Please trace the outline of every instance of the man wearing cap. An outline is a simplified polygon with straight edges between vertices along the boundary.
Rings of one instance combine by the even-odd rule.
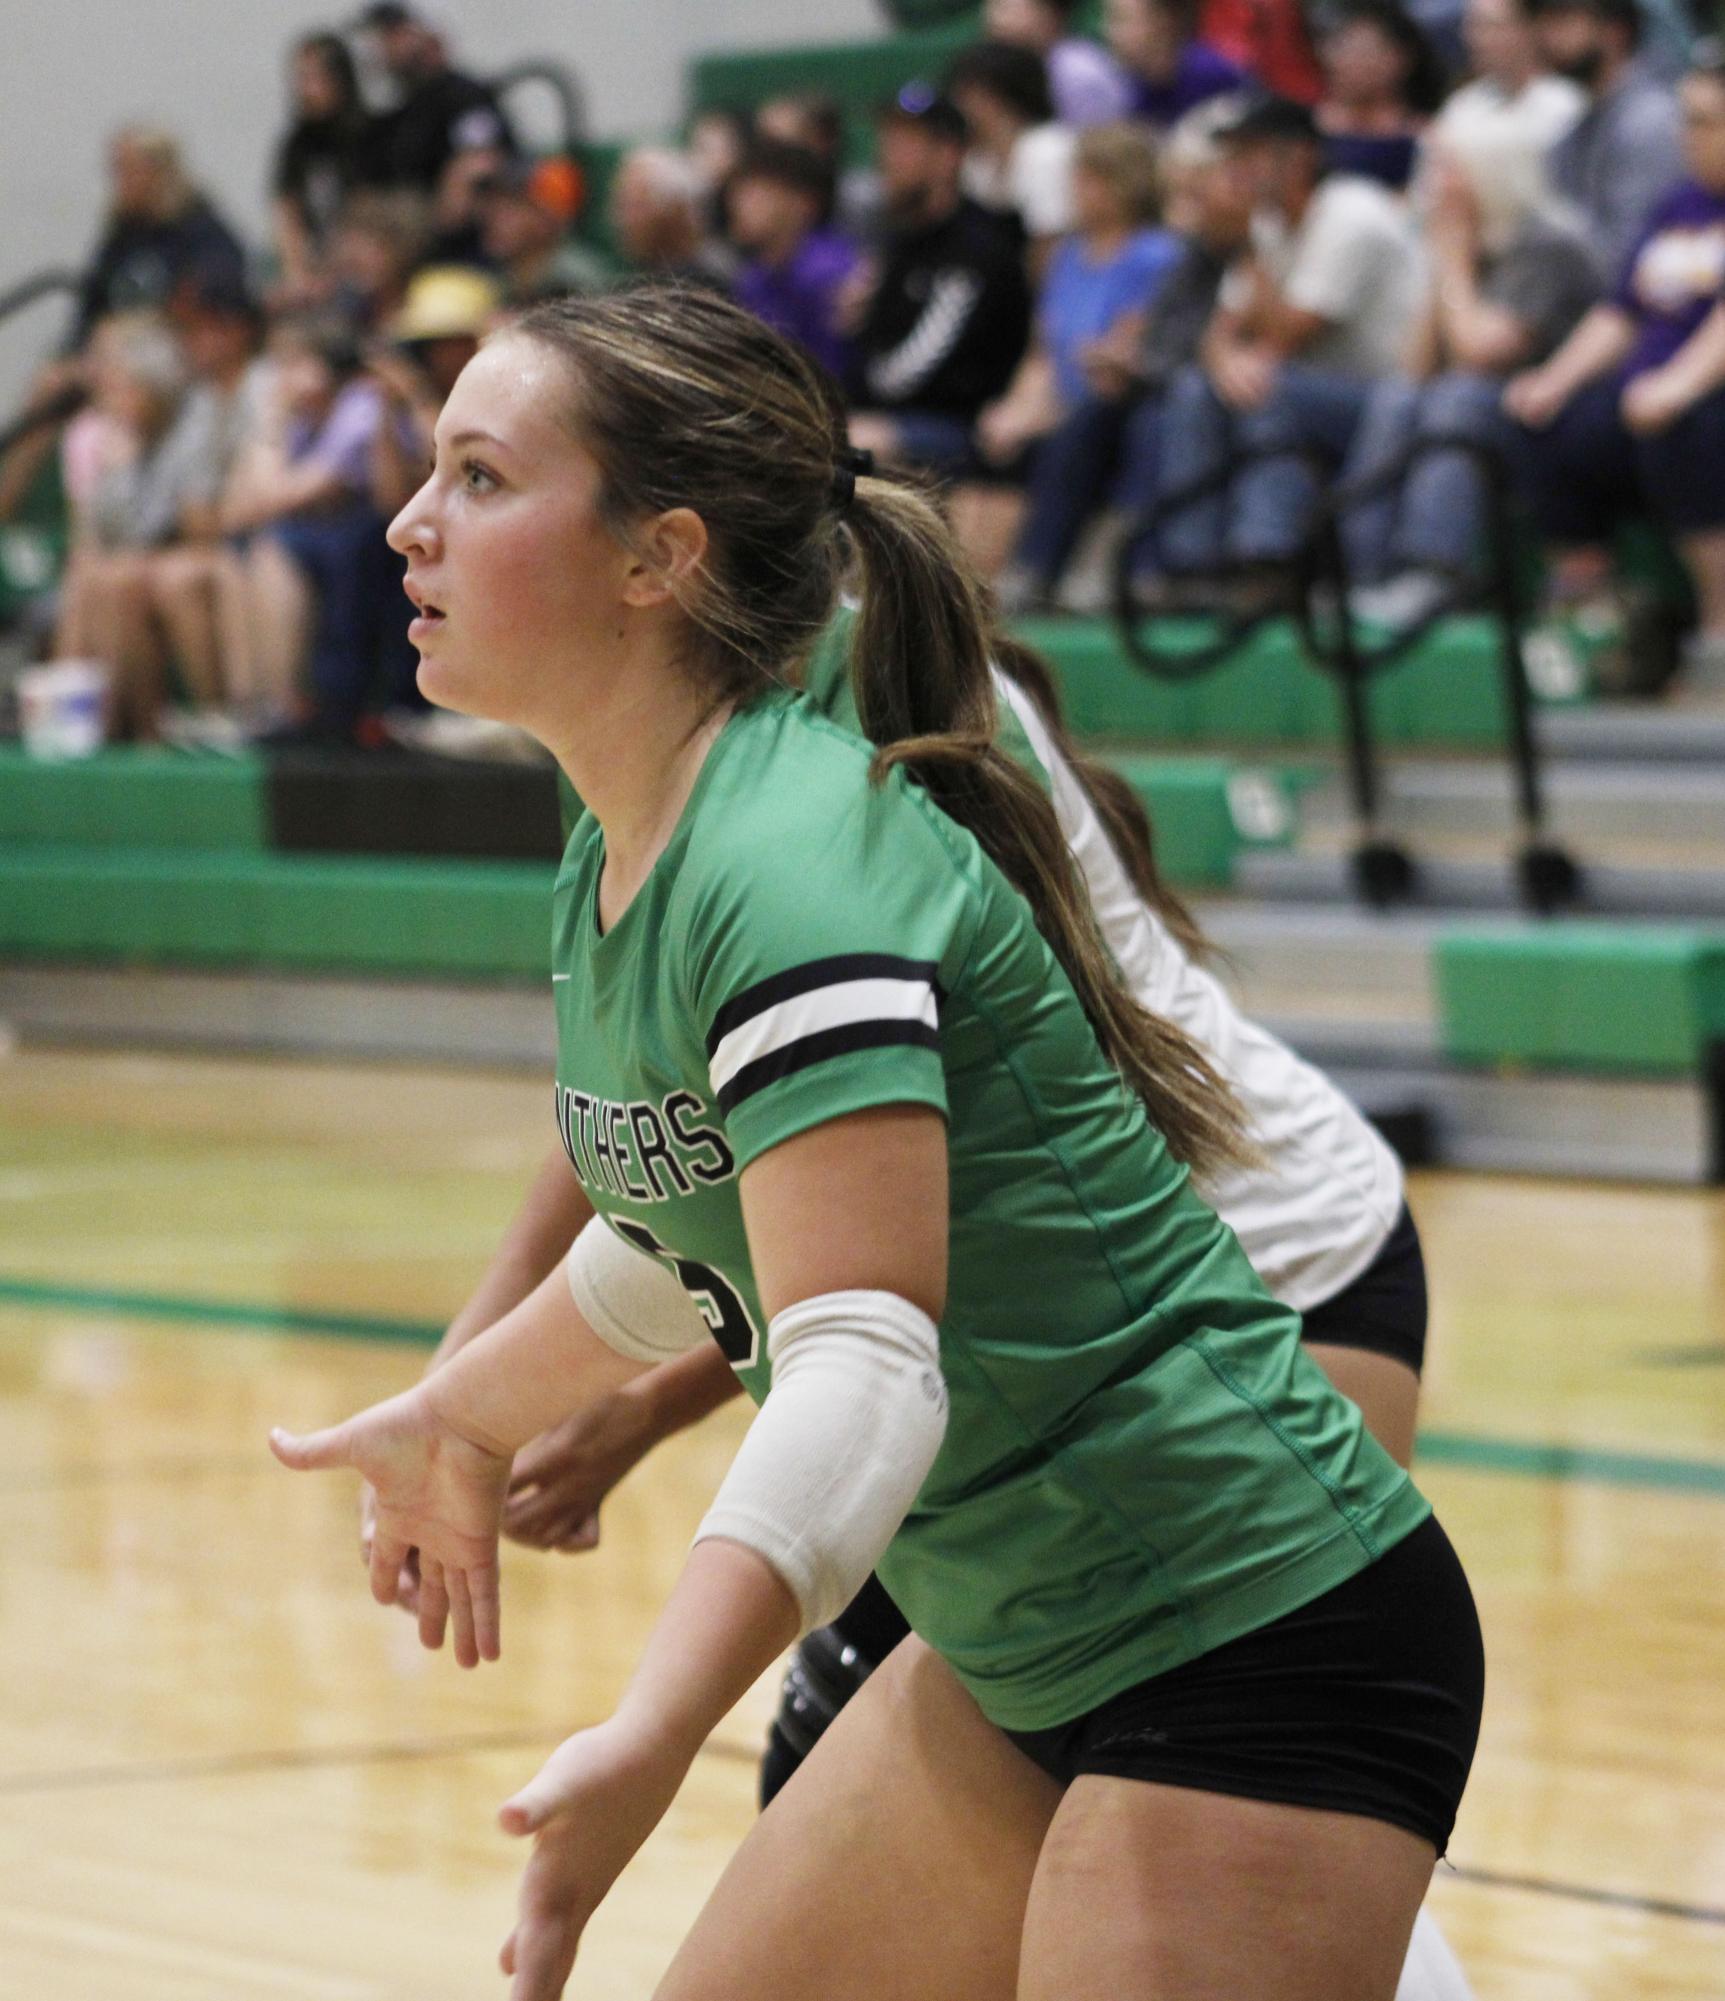
[[[580,208],[582,191],[578,168],[568,159],[552,158],[536,162],[513,158],[476,183],[482,249],[501,277],[505,304],[514,307],[557,296],[600,289],[610,275],[597,256],[571,238],[569,228]]]
[[[956,105],[925,85],[911,85],[878,115],[879,167],[886,208],[886,246],[877,278],[858,319],[852,377],[854,443],[883,455],[956,475],[973,462],[973,424],[983,406],[1004,392],[1028,343],[1032,309],[1020,231],[1011,221],[991,215],[960,191],[968,128]]]
[[[421,484],[432,448],[432,435],[443,403],[504,301],[492,276],[463,266],[433,266],[419,272],[410,284],[401,310],[389,326],[387,345],[367,353],[369,374],[383,396],[384,414],[371,447],[372,497],[383,516],[392,516]]]
[[[1676,95],[1639,58],[1644,22],[1637,0],[1533,0],[1532,13],[1541,54],[1550,68],[1580,86],[1589,100],[1585,113],[1548,156],[1553,190],[1580,213],[1597,256],[1602,280],[1614,282],[1656,203],[1683,174]]]
[[[515,138],[491,89],[452,66],[443,34],[422,10],[390,0],[379,0],[365,9],[357,24],[376,60],[400,92],[399,103],[374,121],[366,139],[364,180],[370,185],[413,188],[434,200],[439,256],[455,258],[476,247],[473,185],[517,153]]]
[[[1326,171],[1324,140],[1309,107],[1269,96],[1251,102],[1217,135],[1253,198],[1252,252],[1230,273],[1202,347],[1202,367],[1177,374],[1168,394],[1163,438],[1167,483],[1185,485],[1237,461],[1229,483],[1166,520],[1161,532],[1162,553],[1170,569],[1199,571],[1285,564],[1298,552],[1316,495],[1306,453],[1340,463],[1350,447],[1374,384],[1398,372],[1427,286],[1424,260],[1406,208],[1375,181]]]

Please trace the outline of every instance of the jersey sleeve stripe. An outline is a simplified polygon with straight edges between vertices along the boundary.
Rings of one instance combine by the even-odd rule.
[[[938,1002],[933,983],[925,977],[876,977],[844,979],[776,1002],[734,1026],[710,1053],[709,1072],[713,1089],[720,1094],[746,1068],[816,1034],[851,1025],[887,1025],[907,1021],[920,1022],[932,1031],[938,1022]]]
[[[718,1010],[705,1041],[710,1061],[721,1045],[739,1026],[782,1002],[824,987],[873,978],[922,981],[939,994],[936,963],[883,953],[848,953],[810,961],[769,977],[735,995]]]
[[[939,1050],[938,1030],[929,1022],[921,1020],[870,1020],[817,1032],[755,1060],[737,1073],[715,1094],[721,1115],[726,1117],[741,1103],[767,1087],[799,1071],[832,1058],[874,1048],[913,1047]]]

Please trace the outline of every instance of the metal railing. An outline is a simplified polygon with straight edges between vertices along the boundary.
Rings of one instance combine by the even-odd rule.
[[[1235,454],[1217,468],[1159,497],[1118,547],[1114,582],[1115,617],[1128,654],[1142,670],[1173,683],[1193,679],[1227,662],[1271,618],[1292,613],[1308,656],[1338,683],[1342,703],[1348,783],[1356,830],[1350,861],[1356,891],[1370,906],[1383,908],[1409,899],[1419,884],[1412,854],[1382,826],[1379,753],[1368,694],[1370,679],[1403,659],[1439,621],[1461,610],[1483,610],[1495,625],[1520,841],[1514,864],[1520,896],[1533,909],[1545,915],[1578,901],[1584,882],[1576,859],[1547,835],[1544,787],[1524,655],[1526,609],[1517,555],[1525,537],[1505,456],[1487,442],[1465,433],[1433,432],[1417,438],[1394,459],[1365,478],[1335,486],[1328,462],[1307,446],[1273,445]],[[1162,613],[1146,612],[1135,592],[1136,556],[1167,521],[1230,487],[1246,467],[1286,458],[1301,460],[1328,490],[1287,566],[1288,601],[1222,608],[1216,635],[1196,647],[1160,645],[1156,627]],[[1368,644],[1350,603],[1352,588],[1343,524],[1350,511],[1400,484],[1423,458],[1459,452],[1476,463],[1485,489],[1488,562],[1482,579],[1459,586],[1409,625]]]

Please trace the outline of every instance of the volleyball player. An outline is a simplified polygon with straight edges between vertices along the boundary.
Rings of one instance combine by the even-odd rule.
[[[1387,1998],[1470,1761],[1481,1687],[1477,1624],[1458,1565],[1421,1498],[1300,1349],[1296,1316],[1270,1299],[1179,1163],[1214,1176],[1245,1154],[1230,1091],[1198,1049],[1121,988],[1044,795],[996,748],[983,623],[936,516],[915,494],[842,468],[843,439],[805,362],[718,301],[637,296],[533,310],[470,365],[442,417],[437,471],[392,530],[421,603],[422,683],[435,700],[522,723],[553,747],[588,805],[558,886],[559,1115],[596,1220],[567,1265],[415,1390],[312,1440],[275,1442],[290,1465],[356,1465],[378,1490],[373,1589],[389,1600],[409,1546],[422,1550],[421,1634],[469,1663],[498,1649],[495,1543],[511,1452],[647,1360],[610,1300],[645,1250],[702,1301],[761,1409],[615,1718],[570,1740],[504,1814],[537,1840],[507,1958],[519,2001],[560,1993],[584,1919],[665,1808],[705,1732],[793,1634],[836,1612],[875,1563],[915,1627],[750,1836],[660,1991],[665,1996],[909,1994],[1071,1997],[1216,1992]],[[891,748],[878,759],[777,688],[832,609],[843,523],[865,581],[857,645],[864,730]]]

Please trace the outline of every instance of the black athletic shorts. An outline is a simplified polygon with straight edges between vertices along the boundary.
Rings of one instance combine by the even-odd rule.
[[[1483,1700],[1484,1662],[1479,1622],[1463,1569],[1436,1518],[1430,1518],[1368,1568],[1302,1608],[1119,1695],[1068,1724],[1040,1731],[1007,1733],[1040,1767],[1064,1784],[1084,1775],[1112,1776],[1370,1817],[1404,1828],[1444,1853],[1473,1757]]]
[[[1302,1335],[1306,1341],[1369,1350],[1406,1364],[1418,1374],[1423,1367],[1428,1317],[1427,1283],[1421,1244],[1411,1215],[1404,1204],[1394,1227],[1370,1265],[1343,1290],[1304,1313]]]

